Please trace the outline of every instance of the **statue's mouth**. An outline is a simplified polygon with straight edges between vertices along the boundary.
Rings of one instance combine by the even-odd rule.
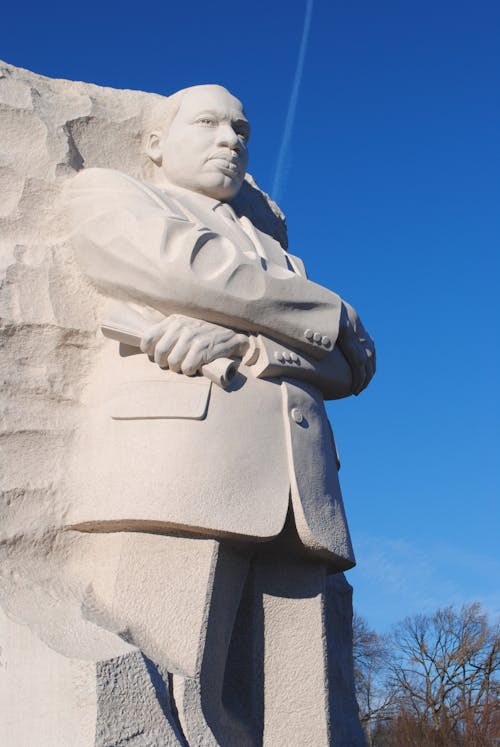
[[[227,171],[229,175],[239,174],[241,170],[239,155],[234,152],[225,150],[223,151],[219,151],[210,156],[209,160],[218,162],[218,165],[221,170],[225,172]]]

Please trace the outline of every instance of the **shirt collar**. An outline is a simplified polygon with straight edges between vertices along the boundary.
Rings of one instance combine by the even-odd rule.
[[[205,206],[214,212],[221,204],[231,204],[229,203],[224,203],[211,197],[177,185],[169,184],[167,188],[163,187],[161,189],[171,196],[188,202],[193,201]]]

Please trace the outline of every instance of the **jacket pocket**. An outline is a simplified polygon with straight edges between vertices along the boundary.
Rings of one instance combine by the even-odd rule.
[[[179,375],[179,381],[162,381],[146,380],[130,382],[120,385],[115,395],[109,403],[109,415],[116,420],[159,419],[184,419],[203,420],[206,415],[210,396],[211,382],[203,377],[197,377],[189,378]]]

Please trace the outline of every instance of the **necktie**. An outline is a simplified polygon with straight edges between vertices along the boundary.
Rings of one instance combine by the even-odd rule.
[[[224,218],[224,220],[236,228],[244,235],[246,240],[251,244],[253,254],[259,256],[265,267],[266,264],[266,257],[262,247],[255,233],[255,231],[251,230],[251,225],[248,220],[244,218],[238,219],[238,218],[233,209],[228,203],[222,202],[216,206],[215,210],[218,215]]]
[[[235,223],[237,219],[233,210],[230,205],[224,202],[220,202],[216,207],[217,214],[221,216],[226,220],[232,223]]]

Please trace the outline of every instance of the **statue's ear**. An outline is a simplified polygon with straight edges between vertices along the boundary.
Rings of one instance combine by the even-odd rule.
[[[148,135],[146,143],[146,152],[150,159],[158,166],[162,165],[161,133],[158,131],[153,131]]]

